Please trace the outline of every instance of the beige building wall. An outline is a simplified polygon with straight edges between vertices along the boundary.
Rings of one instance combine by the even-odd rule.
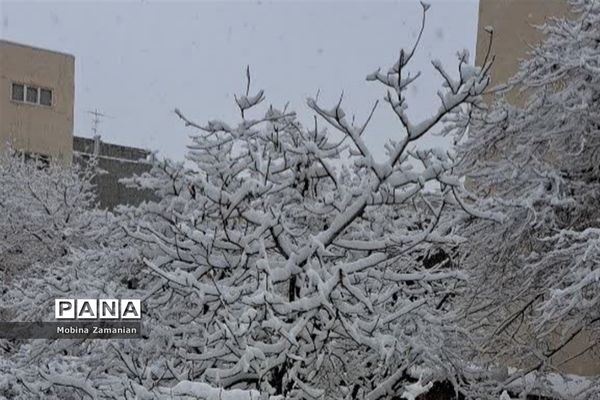
[[[540,42],[542,35],[534,25],[542,25],[547,18],[565,16],[570,8],[567,0],[479,0],[479,17],[476,50],[476,65],[482,65],[489,45],[489,35],[484,29],[489,26],[494,28],[492,49],[491,54],[496,56],[491,72],[492,83],[490,87],[505,83],[517,72],[520,60],[526,58],[529,47]],[[513,90],[507,94],[509,100],[518,102],[522,101],[517,91]]]
[[[567,0],[479,0],[479,17],[476,50],[476,65],[482,65],[485,58],[489,44],[489,35],[484,28],[491,26],[494,30],[494,35],[491,55],[496,56],[491,72],[491,87],[504,83],[516,73],[521,59],[526,58],[530,46],[537,44],[543,39],[542,34],[533,25],[542,25],[547,18],[566,16],[570,9]],[[562,372],[584,375],[600,375],[600,349],[599,338],[591,336],[585,332],[575,337],[573,341],[552,358],[553,364]],[[525,99],[515,89],[507,94],[508,101],[519,104]],[[595,347],[589,351],[590,346]]]
[[[49,156],[51,160],[66,164],[72,161],[74,100],[74,59],[72,55],[36,48],[6,41],[0,39],[0,150],[8,143],[19,150]],[[12,100],[12,83],[18,83],[52,90],[52,100],[50,106]]]

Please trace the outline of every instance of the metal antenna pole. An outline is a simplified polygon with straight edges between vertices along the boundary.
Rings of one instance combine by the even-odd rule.
[[[102,118],[113,118],[113,117],[98,111],[97,107],[95,110],[88,110],[89,114],[93,115],[92,124],[92,130],[94,142],[94,148],[93,152],[95,156],[98,156],[100,151],[100,136],[98,133],[98,128],[101,121],[102,123]]]
[[[92,115],[93,115],[92,124],[92,132],[94,136],[98,135],[98,129],[99,125],[102,121],[102,118],[112,118],[112,117],[99,111],[97,109],[93,110],[89,110],[88,113]]]

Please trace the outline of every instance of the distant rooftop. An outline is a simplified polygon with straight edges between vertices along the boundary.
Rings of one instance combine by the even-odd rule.
[[[145,201],[156,199],[151,190],[139,190],[125,185],[119,182],[121,178],[129,178],[135,175],[140,175],[151,170],[152,164],[150,157],[151,151],[139,148],[102,142],[100,136],[92,138],[74,136],[73,145],[74,162],[85,165],[92,156],[96,155],[99,169],[104,173],[98,173],[94,179],[95,189],[100,208],[112,209],[121,204],[137,205]]]
[[[73,138],[73,151],[83,153],[94,154],[96,146],[98,146],[98,151],[97,156],[102,157],[108,157],[122,160],[123,161],[136,161],[145,160],[153,153],[150,151],[145,149],[103,142],[101,139],[90,138],[75,136]]]

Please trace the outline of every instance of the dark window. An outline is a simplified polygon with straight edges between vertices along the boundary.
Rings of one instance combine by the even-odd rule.
[[[48,106],[52,106],[52,91],[48,89],[42,89],[44,88],[40,89],[40,104]]]
[[[22,152],[23,160],[24,162],[33,164],[39,169],[44,169],[49,166],[50,162],[50,156],[43,154],[26,152]]]
[[[37,104],[38,102],[38,88],[34,87],[27,87],[26,94],[26,100],[27,102]]]
[[[19,101],[24,101],[24,85],[15,83],[13,83],[12,86],[12,94],[11,96],[12,100]]]

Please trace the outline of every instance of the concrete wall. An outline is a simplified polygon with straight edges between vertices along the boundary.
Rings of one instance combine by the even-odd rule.
[[[542,38],[541,34],[533,25],[542,25],[547,18],[566,15],[570,9],[567,0],[479,0],[479,17],[476,50],[476,65],[482,65],[489,45],[489,36],[485,31],[486,26],[491,26],[495,29],[491,54],[496,56],[491,72],[492,87],[498,84],[503,84],[517,72],[520,60],[526,58],[529,46],[539,43]],[[523,100],[515,89],[507,94],[508,99],[514,102],[522,102]]]
[[[72,55],[40,49],[6,41],[0,39],[0,149],[4,148],[7,142],[11,142],[13,147],[29,152],[47,155],[54,161],[69,164],[72,158],[72,150],[74,95],[74,59]],[[52,104],[49,106],[29,104],[25,102],[18,102],[11,99],[12,87],[13,82],[44,88],[52,89]]]
[[[85,163],[92,155],[97,154],[99,167],[108,173],[98,175],[95,179],[97,198],[101,208],[112,209],[120,204],[138,205],[145,200],[154,199],[153,193],[149,191],[142,191],[128,187],[118,182],[119,179],[141,174],[151,169],[151,164],[147,159],[151,152],[142,149],[106,143],[94,139],[79,137],[73,137],[74,162]]]

